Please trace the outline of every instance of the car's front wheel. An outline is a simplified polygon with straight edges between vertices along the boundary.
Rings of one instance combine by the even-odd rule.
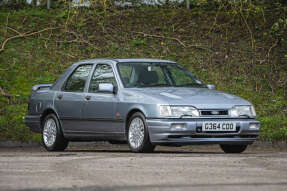
[[[247,146],[248,145],[220,145],[221,149],[226,153],[241,153],[246,150]]]
[[[68,145],[68,140],[65,139],[62,133],[60,128],[60,124],[57,118],[54,114],[50,114],[45,117],[43,125],[42,137],[42,141],[45,148],[49,151],[61,151],[65,150]]]
[[[132,115],[128,122],[128,133],[127,131],[128,142],[130,149],[134,152],[153,152],[153,151],[155,148],[155,146],[151,144],[148,132],[147,126],[145,121],[145,117],[142,113],[138,112],[137,112]]]

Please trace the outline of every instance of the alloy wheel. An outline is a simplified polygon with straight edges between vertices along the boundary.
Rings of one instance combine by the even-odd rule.
[[[131,122],[129,127],[129,131],[128,136],[130,145],[134,148],[138,148],[143,144],[145,132],[144,125],[144,123],[141,118],[137,117],[135,117]]]
[[[51,118],[47,119],[49,120],[46,120],[43,131],[43,136],[44,144],[49,147],[53,145],[55,143],[57,134],[57,128],[55,120]]]

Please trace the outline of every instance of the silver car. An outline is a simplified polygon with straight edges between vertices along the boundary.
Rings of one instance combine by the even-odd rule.
[[[132,152],[152,152],[156,145],[178,146],[190,144],[219,144],[225,153],[242,153],[248,145],[253,143],[259,134],[260,122],[255,119],[256,115],[253,105],[242,98],[215,90],[215,85],[206,85],[192,73],[173,61],[150,59],[91,59],[78,62],[69,67],[54,84],[40,84],[34,86],[28,106],[28,114],[25,118],[25,122],[33,132],[42,133],[43,144],[48,151],[60,151],[65,149],[70,141],[108,141],[112,143],[128,143]]]

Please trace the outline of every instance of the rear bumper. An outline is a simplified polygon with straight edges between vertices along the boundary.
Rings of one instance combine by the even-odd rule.
[[[38,133],[41,133],[40,117],[40,116],[41,115],[29,115],[24,118],[25,124],[29,127],[31,131]]]
[[[153,144],[175,144],[179,145],[194,144],[251,144],[255,141],[259,134],[259,130],[250,130],[248,125],[256,123],[260,126],[260,122],[256,120],[252,119],[147,119],[147,127],[148,125],[150,139]],[[201,132],[197,129],[202,127],[203,122],[209,122],[211,121],[231,121],[236,123],[237,131],[235,132]],[[186,128],[183,130],[175,130],[171,128],[173,124],[184,124]]]

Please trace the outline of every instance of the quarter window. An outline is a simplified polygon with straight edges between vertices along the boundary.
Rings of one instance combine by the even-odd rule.
[[[83,92],[84,90],[85,84],[87,80],[89,75],[92,68],[92,65],[90,64],[86,64],[88,65],[82,65],[77,68],[72,74],[67,81],[64,89],[65,91],[76,92]]]
[[[114,85],[115,87],[116,85],[116,83],[113,71],[111,66],[106,64],[98,64],[96,67],[91,80],[89,88],[89,92],[95,93],[98,92],[99,86],[99,84],[104,83],[109,83]]]

